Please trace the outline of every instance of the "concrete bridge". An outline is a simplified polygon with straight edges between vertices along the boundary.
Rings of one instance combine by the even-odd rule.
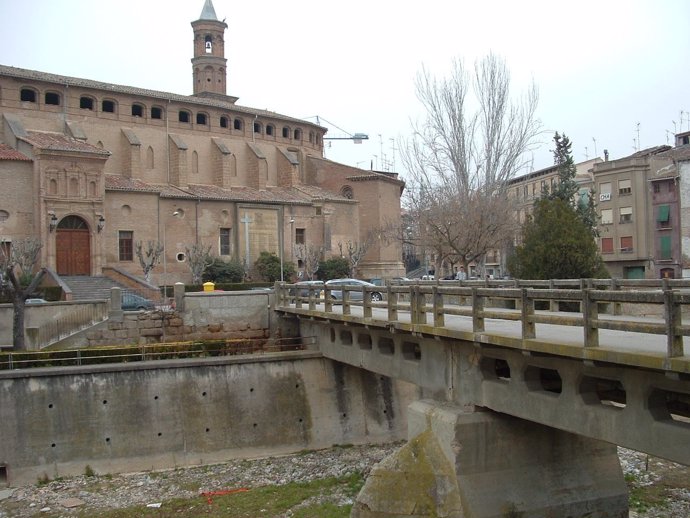
[[[424,397],[408,408],[408,443],[399,453],[374,471],[357,502],[352,516],[371,517],[398,516],[627,516],[627,492],[614,445],[620,445],[690,465],[690,358],[683,349],[690,329],[682,320],[690,301],[683,284],[670,282],[622,285],[613,281],[587,281],[562,288],[552,285],[497,287],[452,283],[422,283],[388,287],[384,302],[373,302],[365,289],[362,302],[354,302],[346,289],[341,304],[334,305],[329,291],[313,287],[308,297],[290,297],[290,286],[276,285],[276,310],[297,323],[302,336],[314,336],[325,357],[420,386]]]

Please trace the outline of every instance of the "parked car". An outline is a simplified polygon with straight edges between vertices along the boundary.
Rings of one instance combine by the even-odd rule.
[[[154,303],[150,300],[131,292],[124,292],[122,296],[122,302],[121,306],[122,310],[134,311],[135,310],[150,310],[155,308]]]
[[[314,286],[314,291],[317,298],[322,296],[322,287],[324,286],[324,282],[319,280],[313,280],[309,281],[300,281],[295,283],[295,287],[291,288],[288,295],[293,296],[307,297],[309,296],[310,286]]]
[[[388,281],[382,278],[373,278],[368,281],[377,286],[385,286],[388,284],[392,284],[394,285],[411,280],[406,277],[393,277],[388,279]]]
[[[25,304],[40,304],[48,302],[44,299],[40,298],[29,298],[25,300]]]
[[[358,288],[361,290],[363,286],[372,287],[376,288],[377,286],[369,282],[357,279],[345,278],[347,279],[336,279],[330,280],[325,283],[332,291],[330,292],[332,299],[339,301],[343,299],[343,291],[339,287],[345,286]],[[363,291],[350,291],[350,299],[354,301],[363,301]],[[383,300],[382,292],[378,291],[371,291],[371,301],[379,301]]]

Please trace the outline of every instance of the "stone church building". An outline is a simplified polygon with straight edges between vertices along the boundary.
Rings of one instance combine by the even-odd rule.
[[[238,98],[226,94],[227,69],[224,50],[226,23],[218,20],[211,0],[206,0],[200,18],[193,22],[193,95],[189,96],[57,75],[0,65],[0,238],[7,247],[14,240],[35,235],[43,243],[41,263],[61,275],[100,275],[107,266],[139,277],[143,274],[134,250],[137,242],[157,241],[165,248],[163,262],[154,270],[151,280],[155,285],[191,281],[185,250],[195,244],[210,246],[213,256],[235,258],[252,265],[263,250],[277,254],[303,267],[296,254],[301,245],[324,250],[324,259],[340,253],[338,243],[361,243],[374,235],[373,242],[357,271],[360,278],[404,275],[400,243],[376,240],[377,230],[400,219],[400,197],[405,184],[395,174],[368,171],[329,161],[323,155],[326,128],[303,120],[235,104]]]

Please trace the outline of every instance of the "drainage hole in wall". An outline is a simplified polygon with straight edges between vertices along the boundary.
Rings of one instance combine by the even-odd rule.
[[[251,389],[250,387],[250,392],[253,392],[254,390],[253,386]]]
[[[56,447],[56,443],[52,443],[51,446],[52,448]]]
[[[158,400],[160,398],[158,396],[154,396],[154,400]]]
[[[48,408],[51,409],[53,408],[53,404],[52,403],[48,405]]]
[[[162,435],[161,431],[160,433],[159,431],[157,434],[158,437],[161,437]]]
[[[253,427],[256,428],[257,427],[257,423],[253,423]]]
[[[385,408],[383,411],[384,414],[387,414],[387,410]]]
[[[296,384],[295,387],[297,389],[301,386],[298,384]]]
[[[110,441],[110,437],[106,437],[105,441],[109,443]]]
[[[107,400],[103,400],[103,405],[106,405],[108,403]]]
[[[303,421],[302,417],[301,419],[300,417],[299,422],[302,423]]]
[[[210,432],[210,428],[206,428],[205,431],[206,433]]]
[[[207,394],[207,393],[205,390],[203,393],[202,391],[202,396],[204,396],[204,398]]]
[[[348,414],[344,413],[342,415],[343,418],[347,417],[347,415]]]

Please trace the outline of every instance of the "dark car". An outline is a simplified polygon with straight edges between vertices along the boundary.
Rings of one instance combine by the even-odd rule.
[[[343,286],[356,288],[360,291],[354,290],[356,291],[349,290],[351,300],[358,301],[363,301],[363,295],[362,286],[377,288],[377,286],[369,282],[357,279],[345,278],[347,279],[335,279],[327,281],[325,285],[331,289],[331,298],[340,301],[343,297],[343,293],[342,289],[337,289]],[[371,301],[379,301],[383,300],[382,292],[378,291],[371,291]]]
[[[134,311],[135,310],[147,310],[154,309],[155,307],[154,303],[150,300],[136,294],[128,292],[124,292],[122,296],[122,300],[121,309],[124,310]]]
[[[290,289],[289,293],[291,297],[292,296],[308,297],[310,292],[310,287],[313,287],[313,291],[318,299],[322,294],[322,289],[324,285],[323,281],[315,280],[313,281],[302,281],[295,283],[294,287]]]

